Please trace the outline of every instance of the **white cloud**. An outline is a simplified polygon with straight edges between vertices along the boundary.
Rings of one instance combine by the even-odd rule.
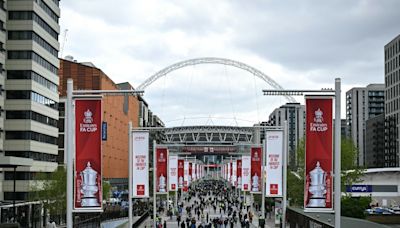
[[[237,60],[248,64],[262,71],[285,88],[292,89],[316,89],[334,86],[334,77],[343,77],[342,93],[354,86],[364,86],[370,83],[383,83],[383,46],[399,33],[397,24],[400,19],[398,12],[400,2],[393,0],[376,1],[372,0],[320,2],[310,1],[228,1],[215,1],[206,3],[200,0],[186,1],[159,1],[155,0],[143,1],[119,0],[112,1],[98,0],[81,0],[79,1],[61,1],[62,18],[60,22],[62,29],[68,29],[67,41],[64,45],[63,55],[72,55],[79,61],[91,61],[116,82],[128,81],[136,86],[161,69],[177,62],[192,58],[213,56]],[[184,119],[188,123],[191,116],[199,118],[190,121],[201,124],[212,117],[215,124],[244,119],[240,124],[251,125],[247,120],[256,122],[266,120],[271,110],[287,102],[283,97],[263,97],[261,90],[271,88],[266,83],[247,72],[229,66],[217,65],[199,65],[184,68],[173,72],[152,84],[146,91],[145,96],[152,110],[164,120]],[[180,123],[171,121],[171,125]],[[232,120],[224,120],[228,116]]]

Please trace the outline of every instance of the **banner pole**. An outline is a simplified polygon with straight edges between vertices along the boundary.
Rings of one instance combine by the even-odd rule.
[[[73,107],[72,103],[73,81],[70,77],[67,81],[67,114],[66,118],[67,124],[67,138],[66,142],[67,156],[67,191],[66,195],[67,199],[67,213],[66,217],[67,228],[73,228],[73,218],[72,214],[73,202],[73,156],[74,149],[73,136]]]
[[[265,190],[266,192],[265,183],[265,169],[266,151],[266,141],[264,138],[262,142],[263,147],[262,150],[263,150],[262,155],[261,167],[262,169],[261,175],[262,181],[262,188],[261,186],[262,194],[262,203],[261,208],[262,206],[261,213],[262,213],[261,218],[264,219],[265,217]],[[266,134],[267,133],[263,134],[266,135]]]
[[[133,226],[132,209],[133,211],[132,198],[132,192],[133,188],[132,184],[133,176],[133,164],[132,143],[132,123],[133,122],[129,121],[128,132],[129,151],[129,163],[128,161],[129,167],[129,172],[128,187],[129,207],[129,211],[128,215],[129,219],[129,226],[130,228]]]
[[[288,161],[287,163],[288,157],[288,125],[287,120],[284,121],[283,140],[284,138],[283,143],[283,192],[282,209],[283,207],[282,214],[282,228],[285,228],[286,226],[286,219],[287,199],[287,167]]]
[[[157,214],[156,209],[157,211],[156,200],[156,142],[157,141],[153,140],[153,227],[156,228],[156,224]]]
[[[341,120],[341,79],[336,77],[335,82],[335,149],[334,172],[334,198],[335,220],[335,227],[340,228],[341,226],[340,222],[341,212],[341,135],[340,128]]]

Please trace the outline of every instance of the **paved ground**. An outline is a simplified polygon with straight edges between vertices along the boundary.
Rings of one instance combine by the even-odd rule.
[[[220,209],[218,206],[216,211],[213,210],[212,207],[207,207],[205,210],[205,214],[209,213],[209,218],[210,220],[216,217],[219,218],[221,217],[226,218],[228,214],[221,212],[223,213],[220,213]],[[163,221],[166,220],[167,222],[167,228],[179,228],[177,223],[176,216],[173,216],[171,220],[171,217],[163,216]],[[257,216],[254,216],[253,223],[252,225],[251,223],[251,227],[258,227],[258,221]],[[274,223],[273,223],[272,219],[267,219],[267,223],[265,227],[274,227]],[[149,220],[142,224],[144,228],[145,227],[151,227],[152,220],[149,219]],[[194,200],[198,200],[198,198],[192,198],[192,199],[189,203],[185,202],[185,206],[192,204]],[[187,215],[185,209],[181,218],[186,219]],[[234,227],[236,228],[240,228],[241,227],[239,222],[237,223],[236,223]],[[250,196],[249,195],[245,201],[250,202]],[[196,226],[198,226],[201,222],[202,221],[197,221]],[[254,215],[258,214],[253,212]],[[203,221],[206,222],[204,217]],[[245,212],[243,209],[243,213]]]

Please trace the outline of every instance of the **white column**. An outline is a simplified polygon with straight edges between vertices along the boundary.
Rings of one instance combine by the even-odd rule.
[[[73,204],[73,155],[74,151],[73,136],[73,106],[72,102],[73,90],[73,80],[68,78],[67,83],[67,102],[66,106],[67,110],[66,115],[67,127],[66,131],[67,135],[65,146],[66,151],[67,155],[67,191],[66,195],[67,199],[66,198],[67,204],[67,213],[66,217],[67,221],[67,228],[73,228],[73,218],[72,214]]]
[[[335,227],[340,228],[341,226],[340,222],[341,212],[341,112],[341,79],[336,77],[335,82],[335,134],[334,139],[335,137],[335,143],[334,148],[335,146],[334,169],[334,199],[335,221]]]
[[[283,190],[283,195],[282,206],[283,210],[282,215],[282,228],[285,228],[286,226],[286,219],[287,199],[287,170],[288,164],[287,166],[288,156],[288,125],[287,120],[284,121],[283,142]]]
[[[128,161],[129,167],[129,172],[128,185],[128,189],[129,211],[128,215],[129,219],[129,227],[132,227],[133,223],[132,210],[133,210],[132,197],[132,191],[133,185],[132,187],[133,173],[133,163],[132,144],[132,123],[133,122],[129,121],[128,131],[129,153],[129,163]]]

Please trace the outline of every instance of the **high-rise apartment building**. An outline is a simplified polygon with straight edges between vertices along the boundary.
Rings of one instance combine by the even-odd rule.
[[[58,38],[60,29],[59,24],[60,11],[59,0],[9,0],[0,2],[0,107],[1,111],[0,120],[1,135],[0,142],[0,163],[2,167],[0,179],[0,200],[28,200],[28,193],[31,189],[30,182],[38,172],[53,172],[57,167],[57,147],[58,129],[57,125],[58,119],[58,105],[59,101],[58,90],[59,79],[58,74],[59,63],[58,56],[59,45]],[[3,168],[7,166],[17,166],[15,176],[12,169]],[[13,183],[16,179],[16,193],[14,198],[13,189]]]
[[[366,148],[365,141],[366,121],[370,118],[374,117],[384,112],[384,84],[371,84],[365,87],[359,87],[353,88],[346,92],[346,117],[348,129],[349,136],[353,141],[358,150],[357,163],[358,166],[365,166],[365,152]]]
[[[385,143],[385,125],[384,112],[374,117],[369,118],[366,122],[365,149],[366,147],[365,154],[365,168],[380,168],[385,167],[384,147]]]
[[[287,120],[288,122],[288,141],[289,161],[289,165],[293,170],[298,166],[297,162],[296,151],[299,141],[304,138],[305,132],[305,106],[298,103],[286,103],[286,104],[276,109],[270,114],[269,118],[268,125],[273,126],[283,126],[284,121]]]
[[[399,136],[400,136],[399,132],[400,126],[399,128],[400,98],[400,35],[399,35],[391,41],[385,45],[384,49],[385,67],[385,166],[390,167],[397,167],[400,165],[399,162]]]

